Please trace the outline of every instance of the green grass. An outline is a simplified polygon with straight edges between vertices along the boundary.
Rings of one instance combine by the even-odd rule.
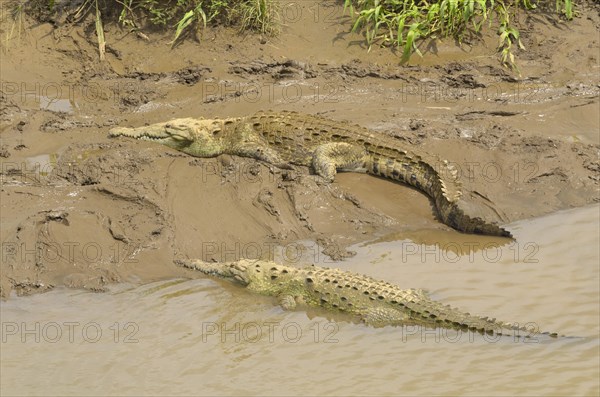
[[[483,27],[496,27],[499,37],[498,49],[503,64],[516,69],[514,47],[525,49],[520,40],[520,33],[511,20],[521,10],[530,11],[538,6],[531,0],[355,0],[344,0],[344,9],[348,11],[353,18],[352,31],[363,31],[369,50],[374,44],[393,45],[402,49],[403,61],[407,61],[413,52],[422,55],[418,47],[418,39],[452,37],[460,43],[468,35],[478,35]],[[556,0],[556,11],[567,19],[572,19],[574,15],[572,0]]]
[[[537,9],[537,4],[532,0],[344,0],[344,10],[349,12],[353,20],[351,30],[363,33],[369,50],[376,44],[401,48],[403,61],[407,61],[414,52],[421,56],[419,45],[423,39],[451,37],[460,43],[467,37],[478,36],[483,28],[496,29],[499,37],[498,51],[502,64],[517,70],[514,52],[516,48],[524,49],[518,29],[513,21],[520,11],[529,11]],[[174,30],[172,45],[177,44],[183,36],[194,31],[200,33],[209,25],[236,25],[242,31],[255,31],[267,35],[277,35],[280,30],[279,14],[280,8],[279,0],[85,0],[76,7],[72,2],[62,2],[60,13],[68,15],[67,22],[81,22],[90,14],[94,17],[100,57],[104,57],[105,46],[103,21],[113,20],[132,31],[139,31],[141,27],[154,26],[170,28]],[[7,41],[22,30],[24,12],[49,19],[59,6],[52,0],[19,0],[13,2],[13,24],[6,36]],[[572,0],[555,0],[550,7],[567,20],[573,19],[575,13]],[[549,2],[539,1],[541,7],[546,12]]]
[[[85,0],[81,3],[67,2],[59,7],[54,0],[21,0],[13,2],[14,26],[20,25],[23,12],[43,20],[53,20],[53,15],[67,15],[66,21],[73,23],[82,22],[89,14],[94,17],[100,57],[104,58],[105,41],[104,36],[104,21],[115,21],[131,31],[139,31],[142,26],[163,27],[173,29],[174,35],[171,44],[175,44],[188,32],[200,32],[209,25],[237,25],[242,30],[256,31],[268,35],[276,35],[279,31],[279,0]]]
[[[268,0],[248,0],[241,3],[239,8],[240,16],[240,28],[242,31],[247,30],[255,30],[267,35],[277,35],[280,31],[279,19],[280,5],[278,1]]]
[[[6,30],[5,37],[5,46],[8,46],[8,44],[15,36],[19,42],[21,38],[21,34],[24,30],[24,20],[23,3],[17,3],[12,7],[10,9],[7,17],[11,19],[10,28]]]

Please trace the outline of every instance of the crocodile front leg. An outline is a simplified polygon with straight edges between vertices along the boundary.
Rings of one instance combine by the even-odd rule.
[[[274,150],[266,145],[258,144],[255,142],[242,142],[234,147],[233,150],[226,150],[227,153],[238,156],[251,158],[263,161],[282,169],[292,169],[291,165],[287,162],[283,160],[281,156]]]
[[[292,310],[296,308],[297,304],[295,297],[291,295],[287,294],[283,294],[283,295],[278,296],[278,301],[281,307],[285,310]]]
[[[369,155],[364,147],[350,144],[343,142],[336,142],[334,143],[328,143],[320,145],[316,148],[313,155],[312,164],[315,172],[329,182],[333,181],[337,170],[359,172],[366,172],[366,165]]]
[[[240,123],[235,129],[235,138],[229,147],[225,147],[225,152],[232,155],[251,158],[263,161],[283,169],[290,169],[291,165],[281,157],[280,153],[269,145],[252,127],[249,123]]]

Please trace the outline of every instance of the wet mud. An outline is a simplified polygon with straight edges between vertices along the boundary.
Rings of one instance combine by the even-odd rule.
[[[90,19],[80,25],[59,27],[29,21],[25,34],[3,44],[0,131],[2,251],[0,295],[40,293],[61,285],[101,292],[112,282],[148,282],[189,275],[171,262],[178,255],[214,260],[231,260],[241,256],[268,257],[272,248],[300,241],[313,242],[318,251],[336,260],[354,255],[349,245],[387,237],[431,243],[460,239],[461,235],[437,221],[428,198],[413,189],[365,175],[339,174],[334,184],[327,184],[302,167],[284,170],[250,159],[227,156],[200,160],[151,143],[107,138],[107,132],[114,125],[138,126],[179,117],[222,117],[247,115],[260,110],[293,110],[356,123],[454,163],[465,186],[464,205],[473,214],[503,224],[597,202],[600,182],[598,8],[589,3],[572,23],[558,23],[544,14],[522,18],[526,51],[517,52],[521,76],[500,66],[495,49],[496,37],[491,33],[460,47],[450,41],[426,43],[425,59],[414,56],[407,65],[399,65],[399,56],[385,47],[366,51],[359,35],[345,32],[341,7],[325,7],[321,18],[314,18],[314,7],[324,7],[321,2],[291,3],[301,11],[296,19],[287,23],[280,37],[268,40],[254,35],[245,36],[224,28],[207,31],[199,43],[189,39],[171,50],[169,33],[148,33],[149,42],[110,23],[105,29],[109,48],[106,61],[99,62]]]

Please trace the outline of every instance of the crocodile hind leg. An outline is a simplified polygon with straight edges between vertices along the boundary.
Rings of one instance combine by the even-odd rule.
[[[366,172],[366,163],[369,156],[364,147],[354,145],[343,142],[336,142],[334,143],[328,143],[320,145],[316,148],[313,154],[312,165],[316,174],[331,182],[333,181],[337,170],[360,172]]]

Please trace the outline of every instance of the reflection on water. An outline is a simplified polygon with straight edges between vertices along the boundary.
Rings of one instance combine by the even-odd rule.
[[[513,245],[516,243],[512,239],[503,237],[491,236],[478,236],[474,239],[472,235],[467,234],[443,231],[436,229],[422,229],[418,230],[411,230],[388,234],[380,238],[358,245],[358,247],[366,247],[372,245],[376,245],[377,249],[381,249],[383,243],[387,243],[392,242],[391,246],[393,250],[400,250],[404,256],[411,255],[421,252],[425,253],[429,251],[435,253],[439,256],[443,255],[453,259],[447,260],[457,260],[462,256],[468,256],[483,250],[496,250],[505,245]]]
[[[41,95],[39,105],[40,109],[47,110],[55,112],[72,114],[77,107],[77,105],[75,101],[71,99],[60,99],[52,98],[45,96]]]
[[[381,278],[405,287],[427,288],[434,297],[463,309],[509,321],[536,322],[542,329],[582,337],[529,343],[450,331],[387,327],[375,329],[352,323],[345,317],[316,310],[283,312],[271,298],[256,296],[222,281],[203,278],[192,280],[178,279],[141,286],[119,285],[110,293],[98,294],[63,289],[32,297],[15,299],[1,303],[2,325],[1,394],[112,395],[168,394],[219,395],[259,394],[424,395],[438,394],[455,395],[597,395],[600,391],[598,376],[599,239],[600,207],[592,206],[508,225],[516,237],[516,243],[499,247],[485,247],[461,256],[443,247],[449,244],[487,244],[487,240],[472,236],[466,241],[431,244],[391,241],[355,247],[358,256],[334,265]]]
[[[43,154],[36,156],[29,157],[26,159],[27,169],[31,170],[41,177],[47,177],[53,170],[56,165],[57,160],[58,156],[56,153],[52,153],[48,154]]]

